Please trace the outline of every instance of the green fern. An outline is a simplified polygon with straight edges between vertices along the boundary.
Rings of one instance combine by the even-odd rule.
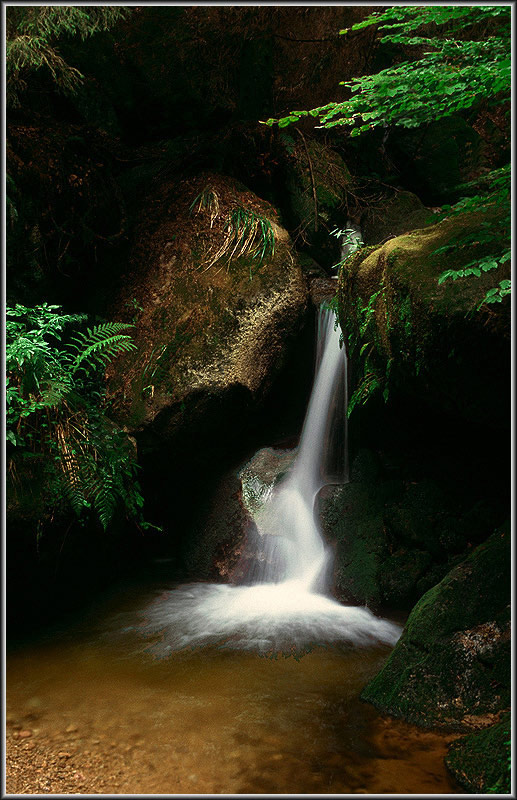
[[[76,343],[71,345],[77,352],[71,368],[73,373],[80,368],[88,370],[94,364],[105,364],[123,352],[127,352],[137,349],[129,336],[120,332],[134,326],[128,323],[107,322],[97,325],[92,328],[87,329],[86,333],[80,333],[71,340]]]
[[[208,270],[217,262],[223,260],[228,268],[233,260],[242,257],[246,257],[257,261],[257,270],[265,260],[274,258],[276,241],[273,227],[269,219],[252,210],[237,206],[230,210],[224,219],[223,240],[219,247],[208,258],[204,265],[204,271]],[[211,210],[211,228],[214,220],[213,210]],[[250,281],[253,273],[250,266]],[[201,208],[202,197],[199,201],[199,208]],[[199,195],[194,204],[198,201]]]
[[[143,500],[138,482],[134,450],[126,434],[116,428],[104,412],[104,396],[98,369],[118,355],[136,350],[129,334],[121,333],[132,326],[116,322],[99,323],[82,332],[76,328],[86,320],[85,315],[64,315],[58,306],[43,304],[33,308],[19,305],[6,309],[6,400],[7,414],[6,437],[12,450],[11,461],[19,457],[35,459],[44,464],[48,475],[49,493],[57,504],[65,502],[79,519],[84,520],[94,515],[106,531],[119,508],[144,528],[149,526],[142,518]],[[73,336],[66,338],[66,331],[74,325],[76,329]]]

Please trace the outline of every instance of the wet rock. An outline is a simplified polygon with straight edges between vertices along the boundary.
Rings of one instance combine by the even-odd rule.
[[[510,576],[509,567],[510,537],[508,528],[501,528],[422,597],[409,616],[403,634],[382,670],[365,688],[362,697],[383,711],[424,726],[439,725],[455,730],[466,730],[487,725],[487,715],[505,711],[510,704]]]
[[[327,278],[317,277],[310,281],[310,295],[312,303],[317,307],[319,307],[323,301],[329,301],[334,298],[337,287],[337,283],[335,280]]]
[[[254,515],[258,514],[277,483],[287,474],[295,458],[295,450],[262,448],[247,463],[221,478],[210,502],[210,511],[200,525],[195,528],[187,543],[186,560],[191,573],[206,579],[220,579],[232,581],[243,577],[244,557],[248,555],[246,546],[249,532],[254,526]]]
[[[296,454],[296,450],[276,450],[272,448],[263,448],[254,455],[252,459],[241,468],[238,473],[242,489],[242,497],[244,505],[252,516],[259,512],[270,496],[274,488],[292,467]]]

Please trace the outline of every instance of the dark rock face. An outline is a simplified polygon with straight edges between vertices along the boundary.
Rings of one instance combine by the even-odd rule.
[[[388,239],[426,226],[431,223],[435,215],[431,209],[425,207],[416,195],[408,191],[397,191],[385,201],[368,208],[361,217],[361,227],[365,246],[375,245],[383,242]]]
[[[458,783],[466,790],[473,793],[482,793],[511,794],[511,717],[510,713],[503,713],[500,722],[485,729],[461,738],[452,745],[445,759],[445,763]]]
[[[389,149],[401,171],[405,186],[409,186],[429,203],[439,203],[456,197],[458,185],[474,177],[482,163],[484,142],[479,134],[460,116],[451,115],[431,124],[423,131],[402,131],[390,144]]]
[[[223,477],[212,498],[209,512],[189,538],[186,562],[190,572],[194,575],[205,579],[241,582],[254,572],[255,564],[260,548],[248,545],[249,535],[257,528],[253,518],[259,514],[273,489],[290,469],[295,457],[295,450],[272,449],[268,447],[260,450],[247,462]]]
[[[509,708],[510,700],[510,535],[508,529],[500,529],[423,596],[411,612],[402,636],[382,670],[365,688],[361,697],[384,711],[420,725],[438,725],[459,731],[483,727],[498,720],[498,715]]]
[[[186,543],[185,564],[189,573],[198,579],[228,582],[242,554],[246,539],[246,532],[251,522],[251,517],[242,500],[241,484],[235,471],[223,476],[209,502],[209,511],[200,524],[194,527]]]
[[[322,528],[326,538],[337,546],[333,588],[341,599],[377,607],[387,606],[407,610],[430,588],[440,581],[469,551],[471,546],[482,541],[493,528],[496,517],[489,506],[447,490],[445,485],[432,478],[415,474],[409,479],[412,469],[410,464],[405,472],[382,463],[390,457],[363,448],[353,460],[350,483],[342,486],[327,486],[321,492],[319,498]]]

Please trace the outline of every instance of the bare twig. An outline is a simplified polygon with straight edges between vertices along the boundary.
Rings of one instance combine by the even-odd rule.
[[[314,202],[314,212],[315,216],[314,227],[314,231],[317,232],[318,228],[318,207],[316,187],[314,176],[313,167],[309,152],[304,134],[300,130],[295,128],[302,139],[307,157],[310,173],[312,186],[312,190]]]

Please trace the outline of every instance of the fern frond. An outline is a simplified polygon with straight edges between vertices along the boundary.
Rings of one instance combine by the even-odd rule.
[[[103,475],[104,479],[98,486],[93,498],[93,506],[105,531],[113,517],[117,502],[117,498],[113,484]]]
[[[88,329],[85,333],[81,333],[72,338],[75,343],[70,345],[78,352],[71,366],[72,374],[80,368],[88,370],[93,368],[100,363],[106,363],[123,352],[127,352],[137,349],[130,336],[119,332],[134,326],[128,323],[106,322]]]

